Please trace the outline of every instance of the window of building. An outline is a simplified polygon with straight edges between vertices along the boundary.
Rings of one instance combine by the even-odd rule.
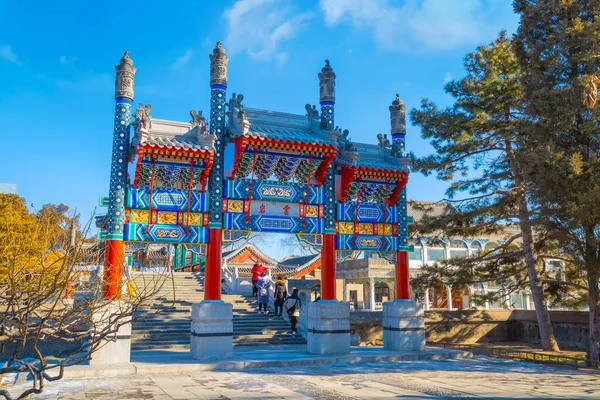
[[[387,285],[383,284],[376,284],[375,289],[374,287],[375,295],[375,302],[378,303],[389,300],[389,288]]]
[[[467,251],[468,250],[463,250],[454,249],[450,250],[450,258],[466,258],[468,254]]]
[[[414,251],[407,252],[409,253],[409,260],[422,260],[422,250],[420,246],[418,247],[415,246],[415,247]]]
[[[444,259],[444,255],[445,251],[443,248],[430,248],[428,249],[427,250],[427,255],[428,261],[439,261]]]

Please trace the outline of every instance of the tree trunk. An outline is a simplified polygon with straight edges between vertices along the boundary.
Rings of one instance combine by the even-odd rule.
[[[519,194],[517,200],[519,211],[519,217],[523,243],[523,247],[532,296],[534,303],[541,341],[543,350],[559,352],[560,350],[554,335],[549,313],[541,285],[536,267],[536,261],[533,249],[533,236],[529,216],[527,202],[523,195]]]
[[[588,287],[589,325],[589,340],[587,354],[587,358],[590,360],[596,361],[596,367],[600,357],[600,307],[598,303],[599,299],[598,276],[593,276],[589,278]]]
[[[555,338],[549,314],[536,266],[537,264],[533,248],[533,234],[527,200],[524,191],[524,180],[514,154],[510,140],[506,140],[505,144],[507,159],[512,172],[517,193],[515,197],[518,209],[519,224],[523,242],[523,249],[532,296],[534,302],[540,337],[543,350],[557,352],[561,351]],[[506,118],[508,121],[510,114],[510,107],[506,106]]]

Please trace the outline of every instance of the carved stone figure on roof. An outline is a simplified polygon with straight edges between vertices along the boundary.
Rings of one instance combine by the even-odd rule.
[[[151,125],[151,118],[152,118],[149,114],[152,108],[152,104],[143,105],[143,103],[140,103],[138,108],[135,113],[136,123],[136,131],[145,130],[150,129]]]
[[[228,105],[229,110],[226,114],[229,118],[228,122],[228,126],[231,132],[235,134],[247,134],[249,131],[250,123],[247,119],[246,110],[242,103],[244,98],[243,94],[239,94],[233,93]]]
[[[342,135],[343,138],[345,142],[344,145],[344,151],[351,152],[356,152],[356,149],[354,145],[349,137],[349,130],[345,129],[344,128]]]
[[[222,85],[227,86],[228,64],[228,57],[225,51],[222,47],[221,41],[218,41],[215,48],[213,50],[213,54],[209,54],[210,64],[210,85]]]
[[[355,147],[351,141],[349,137],[349,130],[347,129],[341,130],[341,128],[336,127],[336,129],[335,130],[340,132],[341,134],[338,138],[338,148],[346,152],[354,152],[356,151]]]
[[[208,130],[208,126],[205,119],[202,114],[202,110],[194,111],[196,110],[191,110],[190,113],[192,119],[190,122],[193,130],[195,128],[197,131],[198,138],[208,135],[209,131]]]
[[[395,100],[391,103],[393,104],[389,107],[390,114],[391,128],[391,134],[399,133],[404,134],[406,133],[406,107],[403,103],[398,93],[397,92]]]
[[[320,82],[320,102],[335,102],[335,83],[336,75],[330,65],[329,60],[325,60],[325,64],[326,64],[318,75]]]
[[[306,104],[305,107],[305,108],[307,112],[307,116],[311,119],[319,119],[319,112],[316,108],[316,105],[312,105],[312,108],[310,104]]]
[[[377,135],[379,148],[383,150],[391,148],[391,144],[388,138],[386,133],[385,135],[380,133]]]
[[[116,72],[115,89],[115,99],[125,98],[133,100],[134,96],[134,76],[137,69],[133,67],[133,61],[129,57],[130,52],[126,50],[118,65],[115,65]]]
[[[349,131],[348,129],[344,129],[342,132],[341,129],[340,130],[342,133],[342,138],[347,141],[348,139],[349,141]]]

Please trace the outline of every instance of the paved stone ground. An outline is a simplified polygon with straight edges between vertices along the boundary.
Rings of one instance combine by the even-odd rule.
[[[175,375],[141,375],[65,380],[49,384],[45,393],[37,398],[48,399],[220,399],[373,399],[397,398],[420,399],[440,398],[446,399],[481,398],[500,399],[517,398],[522,399],[537,398],[600,399],[600,375],[559,367],[544,366],[523,362],[478,357],[471,360],[427,361],[303,367],[267,368],[238,372],[220,372],[214,371]]]

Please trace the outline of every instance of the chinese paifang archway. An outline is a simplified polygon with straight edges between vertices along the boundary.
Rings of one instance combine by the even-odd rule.
[[[398,299],[408,299],[408,225],[406,188],[409,162],[405,153],[405,107],[397,94],[390,107],[391,142],[386,135],[377,134],[377,144],[356,143],[350,140],[348,130],[337,128],[335,120],[335,74],[328,60],[318,75],[320,86],[320,107],[308,104],[303,114],[289,114],[246,107],[243,95],[234,93],[228,98],[228,57],[219,42],[210,56],[210,109],[206,119],[202,111],[190,111],[191,121],[171,121],[151,117],[151,106],[142,103],[132,116],[135,69],[127,51],[117,66],[115,122],[110,189],[110,196],[100,201],[109,207],[106,231],[101,233],[107,244],[103,294],[107,299],[120,297],[123,258],[140,246],[156,242],[178,244],[199,258],[205,257],[205,300],[221,300],[221,253],[223,244],[245,238],[252,232],[275,232],[295,234],[298,239],[321,250],[321,296],[323,300],[335,300],[335,262],[352,257],[359,251],[378,251],[382,257],[396,263],[396,292]],[[133,176],[128,176],[128,164],[132,166]]]

